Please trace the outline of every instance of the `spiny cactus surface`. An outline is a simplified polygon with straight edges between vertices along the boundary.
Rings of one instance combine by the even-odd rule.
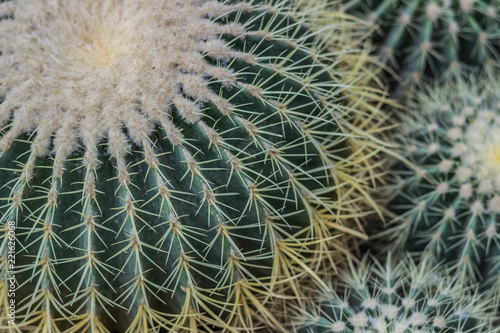
[[[390,237],[390,247],[405,248],[414,252],[424,260],[443,261],[455,268],[462,281],[480,281],[484,287],[494,285],[493,289],[497,291],[500,286],[500,94],[500,86],[496,80],[485,78],[469,82],[463,81],[421,94],[416,102],[410,109],[411,116],[404,117],[404,124],[400,142],[412,168],[401,167],[398,173],[401,177],[401,187],[391,206],[397,217],[386,232]]]
[[[409,257],[398,262],[390,257],[385,265],[365,257],[360,263],[352,264],[349,271],[342,272],[336,282],[330,284],[330,288],[325,291],[314,290],[311,297],[316,301],[308,309],[300,308],[297,312],[296,331],[302,333],[320,333],[324,332],[339,333],[356,332],[401,333],[447,332],[447,333],[482,332],[494,333],[500,331],[492,325],[494,320],[491,309],[491,300],[481,300],[475,290],[458,287],[441,267],[432,268],[428,265],[416,265]]]
[[[295,277],[313,272],[326,257],[334,264],[341,258],[335,249],[346,249],[345,238],[333,238],[342,234],[363,237],[358,221],[375,209],[369,194],[379,162],[371,158],[382,143],[374,138],[381,131],[383,95],[368,85],[371,69],[365,65],[366,55],[354,47],[360,25],[345,18],[326,24],[307,19],[321,16],[322,1],[304,4],[301,15],[290,2],[277,1],[270,4],[197,0],[189,1],[163,0],[45,1],[19,0],[0,3],[0,221],[3,227],[0,296],[3,328],[8,326],[5,312],[10,303],[8,272],[9,225],[16,225],[16,323],[41,332],[145,332],[150,329],[170,331],[223,329],[251,331],[254,318],[278,331],[283,328],[263,305],[283,290],[299,293]]]
[[[346,12],[365,18],[372,22],[376,28],[373,38],[378,47],[379,53],[387,65],[394,69],[409,84],[420,83],[423,77],[442,78],[459,73],[466,69],[492,67],[496,60],[500,59],[500,3],[496,0],[345,0]]]

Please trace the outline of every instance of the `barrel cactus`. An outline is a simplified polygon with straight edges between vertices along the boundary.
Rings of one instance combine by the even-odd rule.
[[[383,92],[371,86],[373,74],[365,50],[355,47],[362,31],[359,23],[342,15],[328,22],[323,16],[325,2],[276,1],[272,2],[151,0],[57,1],[16,0],[0,2],[0,220],[3,230],[0,293],[2,327],[13,330],[22,327],[40,332],[128,332],[200,330],[251,331],[255,319],[277,331],[284,329],[264,305],[286,291],[289,298],[298,293],[297,276],[313,275],[325,258],[337,264],[348,246],[347,237],[365,237],[359,221],[378,210],[369,192],[376,182],[379,159],[373,159],[384,143],[376,138],[383,130]],[[15,328],[11,326],[11,303],[15,303]],[[12,281],[18,285],[12,298]]]
[[[391,205],[396,217],[389,228],[382,233],[390,237],[390,248],[404,248],[431,262],[444,261],[453,268],[463,282],[481,282],[482,286],[498,292],[500,285],[500,223],[500,84],[493,79],[482,78],[474,80],[457,82],[421,95],[409,111],[412,115],[406,115],[400,141],[411,167],[400,167],[398,173],[400,177],[400,188]]]
[[[467,332],[499,332],[498,328],[494,328],[494,317],[491,313],[491,299],[480,299],[474,288],[465,289],[454,283],[443,268],[424,264],[417,265],[408,257],[396,264],[389,254],[388,261],[384,264],[366,257],[358,264],[352,264],[350,270],[342,272],[335,283],[331,283],[327,291],[313,290],[314,305],[309,308],[297,307],[296,331],[300,333],[320,333],[325,332],[336,333],[359,332],[399,333],[436,332],[462,333]]]
[[[423,77],[429,76],[435,78],[440,78],[459,73],[466,69],[487,67],[493,67],[495,62],[500,57],[500,3],[496,0],[397,0],[345,0],[346,11],[369,20],[376,26],[373,38],[378,47],[379,52],[386,64],[400,74],[407,83],[420,83]]]

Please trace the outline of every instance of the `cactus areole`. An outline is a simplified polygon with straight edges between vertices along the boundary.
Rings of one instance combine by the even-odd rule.
[[[7,307],[7,228],[10,222],[16,223],[16,322],[44,331],[66,329],[70,332],[141,332],[152,328],[169,331],[247,328],[254,315],[278,330],[279,324],[262,305],[279,289],[292,284],[296,268],[309,269],[302,258],[334,235],[351,230],[338,222],[338,215],[355,216],[362,204],[361,185],[345,171],[363,157],[352,152],[346,127],[350,106],[337,76],[335,56],[326,61],[326,48],[305,19],[286,2],[255,4],[251,2],[157,0],[49,1],[1,1],[0,7],[0,220],[5,232],[2,245],[1,281],[2,311]]]

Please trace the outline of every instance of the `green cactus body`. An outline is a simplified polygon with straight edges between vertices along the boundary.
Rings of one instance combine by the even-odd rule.
[[[5,231],[1,252],[7,254],[9,224],[16,224],[17,322],[38,331],[99,332],[145,332],[149,329],[179,331],[184,329],[209,331],[216,326],[228,331],[253,330],[251,323],[257,316],[261,323],[282,331],[282,327],[263,305],[284,290],[298,291],[296,277],[311,273],[325,257],[336,263],[341,257],[334,248],[346,248],[346,238],[333,238],[343,233],[362,238],[363,232],[355,224],[375,208],[368,194],[378,163],[369,161],[381,143],[372,139],[383,122],[379,107],[384,96],[365,84],[371,70],[360,62],[367,57],[351,46],[359,34],[357,24],[348,20],[321,26],[321,33],[312,31],[305,14],[301,15],[285,2],[263,5],[236,2],[200,1],[21,1],[0,3],[0,97],[0,219]],[[2,257],[1,299],[4,312],[8,305],[8,256]],[[318,13],[321,3],[305,5]]]
[[[385,234],[390,235],[391,248],[405,248],[422,256],[422,260],[443,261],[452,266],[463,281],[480,281],[484,287],[495,285],[493,289],[497,291],[500,284],[500,238],[499,234],[500,208],[500,85],[492,78],[468,82],[463,81],[419,95],[418,102],[410,107],[410,112],[415,115],[405,117],[400,141],[409,161],[414,168],[400,167],[401,187],[391,205],[397,217]]]
[[[339,333],[355,332],[402,333],[447,332],[451,333],[478,332],[498,332],[498,328],[494,329],[490,306],[492,300],[481,300],[473,290],[457,287],[443,269],[438,267],[431,268],[427,265],[416,265],[412,260],[404,259],[396,265],[389,255],[389,261],[384,265],[376,261],[370,261],[366,256],[360,264],[352,264],[349,271],[342,272],[336,281],[326,292],[315,290],[311,297],[316,301],[309,309],[299,308],[297,314],[296,331],[302,333],[320,333],[324,332]]]
[[[441,78],[460,72],[464,69],[487,67],[492,66],[500,55],[500,3],[496,0],[397,0],[346,0],[346,12],[363,17],[377,25],[373,38],[385,63],[395,70],[408,83],[420,83],[424,75],[435,78]]]

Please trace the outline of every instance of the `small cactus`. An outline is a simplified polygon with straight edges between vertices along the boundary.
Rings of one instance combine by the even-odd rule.
[[[251,331],[255,317],[276,331],[284,329],[264,305],[288,289],[298,293],[297,276],[312,275],[324,259],[338,263],[350,237],[365,237],[359,221],[378,209],[370,195],[381,160],[373,157],[384,143],[376,138],[383,129],[385,96],[371,85],[373,73],[365,51],[355,47],[363,30],[356,21],[340,15],[332,22],[321,18],[326,1],[288,2],[143,0],[61,1],[19,0],[0,2],[0,221],[3,227],[0,296],[2,314],[7,308],[9,226],[16,224],[17,323],[41,332],[129,332],[199,330]],[[0,325],[8,325],[4,313]]]
[[[389,67],[393,68],[409,84],[421,82],[423,77],[439,78],[458,73],[465,68],[492,66],[495,61],[500,58],[500,2],[495,0],[359,0],[345,0],[346,12],[362,17],[373,23],[376,27],[373,38],[381,56]]]
[[[330,283],[330,287],[325,291],[313,290],[311,298],[315,300],[311,308],[297,307],[295,330],[299,333],[350,333],[355,332],[404,333],[445,332],[449,333],[482,332],[494,333],[500,330],[492,328],[494,319],[490,312],[491,299],[480,299],[472,288],[464,289],[455,284],[441,267],[432,267],[422,264],[417,266],[409,257],[396,264],[389,254],[386,265],[366,257],[358,264],[351,263],[350,270],[342,272],[335,283]]]
[[[496,283],[496,291],[500,286],[500,91],[500,84],[493,77],[467,81],[463,80],[419,95],[417,102],[410,106],[409,114],[404,117],[400,143],[412,168],[401,167],[398,173],[401,178],[399,190],[391,205],[396,217],[389,228],[381,234],[389,235],[390,249],[403,248],[413,252],[424,260],[443,261],[454,268],[463,281],[481,282],[482,287]]]

